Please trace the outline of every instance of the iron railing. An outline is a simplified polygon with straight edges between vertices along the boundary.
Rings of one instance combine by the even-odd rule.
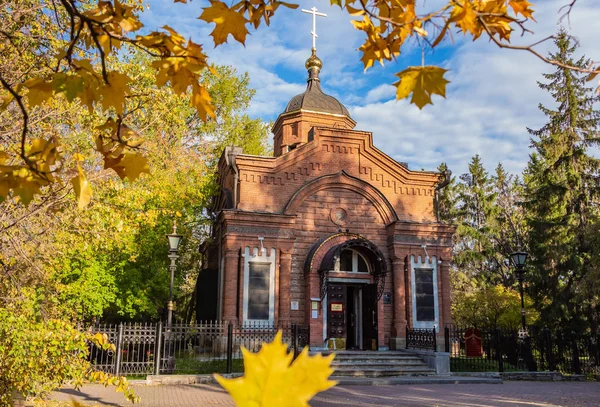
[[[243,368],[242,346],[252,352],[257,352],[263,343],[272,341],[279,330],[282,332],[282,340],[296,357],[302,348],[308,345],[309,332],[307,327],[289,323],[276,325],[261,323],[255,323],[238,326],[222,321],[206,321],[199,324],[173,324],[169,326],[161,322],[144,324],[126,323],[115,325],[96,325],[87,329],[92,333],[106,333],[111,344],[115,345],[116,351],[101,349],[89,343],[89,359],[94,369],[118,375],[137,376],[152,374],[193,374],[242,372]]]
[[[475,331],[470,327],[461,327],[454,325],[446,325],[445,330],[445,350],[450,353],[451,371],[490,371],[503,372],[518,371],[559,372],[567,374],[577,374],[596,375],[600,374],[600,336],[596,336],[568,331],[557,331],[553,332],[547,328],[528,327],[527,336],[515,330],[479,330]]]
[[[431,329],[417,328],[412,328],[406,327],[406,349],[411,349],[409,348],[418,349],[431,350],[436,351],[437,349],[436,331],[435,328]]]

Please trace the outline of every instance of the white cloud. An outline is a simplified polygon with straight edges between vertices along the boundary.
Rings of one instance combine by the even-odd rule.
[[[434,169],[442,161],[447,162],[456,174],[461,174],[467,170],[468,162],[475,153],[481,156],[488,170],[492,171],[498,162],[502,162],[507,170],[517,173],[523,169],[529,157],[529,135],[526,128],[537,128],[545,122],[546,118],[538,109],[539,102],[552,106],[553,102],[549,94],[538,87],[536,82],[545,80],[540,73],[551,72],[555,69],[527,52],[500,49],[484,40],[476,42],[463,41],[445,64],[451,70],[447,76],[452,82],[447,89],[447,99],[433,96],[434,106],[427,106],[421,111],[404,101],[394,102],[393,95],[380,99],[376,98],[379,87],[372,90],[371,96],[377,99],[370,101],[368,92],[364,102],[349,107],[354,119],[358,122],[358,128],[373,132],[376,145],[399,161],[408,161],[411,168],[420,169]],[[597,23],[600,19],[600,8],[592,6],[592,0],[578,2],[571,15],[571,33],[581,40],[580,52],[598,58],[600,51],[597,41]],[[535,26],[536,36],[516,39],[515,44],[531,43],[557,32],[557,11],[564,4],[565,0],[557,0],[541,4],[536,14],[539,23]],[[553,47],[552,40],[537,48],[545,55]]]
[[[387,64],[385,68],[376,66],[364,74],[360,55],[356,50],[364,40],[363,35],[352,27],[347,14],[329,5],[329,1],[301,0],[299,8],[309,8],[314,5],[329,17],[317,20],[318,54],[325,64],[321,76],[324,90],[346,104],[358,124],[357,128],[373,132],[375,145],[399,161],[407,161],[411,168],[433,169],[445,160],[458,175],[466,170],[468,162],[473,155],[479,153],[490,172],[500,160],[512,172],[520,172],[528,159],[529,138],[525,127],[538,127],[546,120],[537,108],[539,102],[552,103],[549,95],[538,88],[536,82],[543,79],[540,73],[552,71],[551,67],[526,52],[499,49],[484,39],[473,42],[459,34],[454,45],[443,46],[436,52],[426,56],[426,62],[438,64],[450,69],[447,100],[434,96],[434,105],[420,110],[404,101],[394,102],[393,74],[419,58],[415,46],[404,49],[398,64]],[[280,7],[270,26],[252,30],[244,47],[230,38],[229,43],[213,49],[210,33],[213,26],[197,19],[208,2],[195,0],[186,5],[156,0],[151,0],[151,9],[142,17],[148,29],[156,29],[165,24],[171,25],[203,45],[214,63],[234,65],[240,72],[249,72],[252,86],[257,92],[249,111],[251,115],[272,121],[285,107],[292,96],[304,90],[306,74],[304,63],[311,51],[311,17],[301,12]],[[600,19],[600,8],[595,0],[578,0],[571,16],[572,33],[581,40],[581,51],[600,60],[597,23]],[[537,23],[529,26],[537,33],[520,38],[516,31],[512,39],[515,44],[531,43],[556,32],[559,8],[568,0],[549,0],[535,2]],[[426,6],[429,11],[446,0],[428,0]],[[544,55],[553,46],[550,41],[538,48]]]

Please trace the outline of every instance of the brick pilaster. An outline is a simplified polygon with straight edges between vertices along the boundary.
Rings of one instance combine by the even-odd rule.
[[[290,321],[290,309],[291,305],[290,298],[290,285],[292,261],[292,250],[288,250],[280,249],[279,274],[279,320],[285,324]]]
[[[394,257],[392,260],[392,267],[394,287],[393,291],[394,297],[393,299],[394,303],[394,322],[393,324],[396,337],[404,337],[407,323],[406,318],[406,293],[404,271],[404,259],[399,257]]]
[[[229,249],[225,251],[224,258],[224,284],[223,315],[223,320],[230,321],[237,323],[238,321],[236,309],[238,300],[237,296],[238,288],[239,251],[238,249],[237,249]]]
[[[447,249],[442,252],[442,261],[439,268],[441,276],[441,280],[442,318],[441,324],[448,324],[452,322],[451,313],[451,298],[450,289],[451,291],[449,259],[451,258],[451,249]],[[440,326],[440,331],[443,332],[444,325]]]

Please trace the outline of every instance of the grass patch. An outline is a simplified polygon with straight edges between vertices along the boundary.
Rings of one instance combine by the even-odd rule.
[[[226,373],[227,363],[226,359],[212,360],[204,360],[185,358],[180,359],[178,357],[175,362],[175,369],[174,374],[201,374]],[[232,372],[239,373],[243,372],[244,368],[243,363],[243,359],[232,359]]]
[[[462,358],[450,357],[450,370],[453,372],[499,372],[499,366],[497,360],[490,360],[483,358]],[[512,371],[523,371],[523,369],[519,369],[518,367],[504,361],[503,366],[505,372]]]

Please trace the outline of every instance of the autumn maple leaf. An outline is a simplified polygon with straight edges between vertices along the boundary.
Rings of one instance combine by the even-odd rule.
[[[230,8],[224,3],[218,0],[210,0],[211,6],[205,8],[199,19],[203,20],[209,23],[213,22],[217,25],[210,35],[213,36],[215,47],[227,41],[227,37],[231,34],[238,42],[244,44],[246,36],[249,32],[245,25],[248,21],[241,12],[236,11],[232,8]]]
[[[263,344],[261,350],[255,354],[242,347],[245,370],[244,376],[233,379],[227,379],[219,375],[215,375],[216,380],[223,388],[229,392],[238,407],[309,407],[308,401],[318,393],[333,387],[338,382],[327,380],[334,370],[331,366],[334,354],[324,357],[319,354],[312,357],[308,355],[308,347],[305,348],[292,364],[293,355],[287,351],[287,345],[282,343],[282,334],[280,330],[272,342]]]
[[[396,74],[401,79],[393,85],[397,87],[396,98],[401,99],[406,98],[412,93],[411,103],[416,104],[421,109],[427,104],[432,104],[431,95],[437,94],[445,98],[445,92],[446,84],[450,82],[443,77],[447,70],[434,66],[423,66],[419,67],[410,67]]]

